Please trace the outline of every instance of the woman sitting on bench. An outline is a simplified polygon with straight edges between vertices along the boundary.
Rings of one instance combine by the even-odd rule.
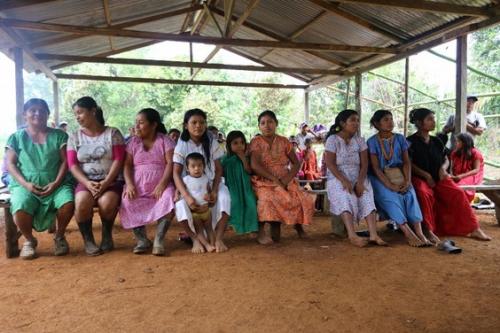
[[[57,230],[54,238],[55,248],[54,252],[56,256],[66,255],[69,251],[69,246],[64,236],[66,228],[73,215],[74,209],[74,199],[71,181],[67,172],[66,154],[67,134],[61,130],[48,127],[47,122],[49,114],[48,104],[42,99],[30,99],[25,103],[23,114],[27,127],[19,130],[10,136],[7,143],[7,168],[11,177],[9,187],[11,194],[11,211],[15,222],[26,240],[19,255],[23,259],[32,259],[36,257],[37,240],[32,233],[32,229],[41,232],[50,228],[57,215]]]
[[[477,218],[469,205],[469,201],[464,191],[457,186],[443,168],[445,161],[444,146],[440,139],[429,134],[435,127],[435,121],[434,112],[428,109],[422,108],[413,110],[410,114],[410,122],[417,127],[417,132],[407,138],[410,144],[409,153],[412,163],[412,182],[418,197],[425,224],[431,232],[439,236],[468,236],[482,240],[492,240],[481,229]]]
[[[484,162],[482,154],[474,146],[474,142],[472,136],[467,133],[462,133],[456,136],[455,150],[451,154],[451,178],[458,185],[478,185],[483,182],[484,168]],[[469,202],[473,200],[475,195],[475,190],[465,190]]]

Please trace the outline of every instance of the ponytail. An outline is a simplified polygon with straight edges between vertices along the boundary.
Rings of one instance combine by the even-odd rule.
[[[90,110],[95,109],[95,117],[98,122],[99,123],[104,126],[105,125],[105,121],[102,108],[98,106],[96,102],[92,97],[88,96],[85,96],[80,98],[72,105],[73,109],[76,106]]]
[[[332,135],[334,135],[338,133],[342,130],[341,123],[345,123],[349,117],[353,115],[357,115],[359,113],[356,111],[351,109],[347,109],[342,111],[336,116],[334,123],[330,128],[326,138],[327,139]]]

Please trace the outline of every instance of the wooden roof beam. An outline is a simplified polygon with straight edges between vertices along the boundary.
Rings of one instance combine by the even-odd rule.
[[[273,39],[280,41],[290,41],[290,39],[286,37],[282,36],[271,31],[256,25],[246,20],[242,25],[254,31]],[[305,51],[305,52],[314,56],[318,58],[329,62],[335,65],[340,66],[345,66],[346,64],[340,61],[331,58],[326,56],[320,52],[312,51]],[[209,7],[215,13],[222,16],[224,15],[223,11],[222,11],[215,7]],[[233,20],[238,19],[233,16]]]
[[[355,3],[357,4],[362,3],[377,6],[382,6],[402,9],[406,9],[414,11],[434,12],[435,13],[452,14],[464,16],[470,16],[489,17],[495,15],[495,11],[488,7],[483,7],[460,5],[447,2],[441,2],[418,0],[336,0],[340,3]]]
[[[102,0],[103,2],[103,8],[105,19],[107,24],[107,28],[111,26],[111,15],[109,5],[109,0]],[[114,49],[113,45],[112,38],[110,35],[108,38],[111,51],[112,50]]]
[[[342,17],[363,27],[378,34],[391,40],[399,43],[405,41],[405,39],[395,34],[372,23],[364,19],[350,13],[340,8],[341,3],[335,3],[327,2],[323,0],[308,0],[308,1],[329,12]]]
[[[281,84],[271,83],[261,83],[218,81],[201,81],[185,80],[163,79],[150,78],[128,77],[101,76],[93,75],[62,74],[61,74],[55,74],[58,79],[82,80],[99,81],[124,82],[142,83],[163,84],[195,85],[220,86],[238,87],[259,88],[289,89],[304,89],[308,87],[307,85]]]
[[[158,14],[156,14],[133,20],[124,22],[110,26],[110,28],[122,29],[156,21],[175,16],[182,15],[187,13],[188,15],[198,10],[203,9],[203,6],[199,5],[195,5],[193,6],[187,7],[176,10]],[[55,37],[51,37],[44,39],[39,40],[29,43],[29,47],[34,49],[47,46],[74,40],[85,37],[81,35],[77,34],[73,34],[69,35]]]
[[[234,10],[235,4],[235,0],[224,0],[224,28],[223,33],[224,31],[224,37],[228,37],[228,36],[232,29],[231,30],[231,26],[232,20],[231,20]]]
[[[216,69],[237,70],[249,71],[270,72],[296,73],[311,74],[330,74],[335,75],[341,72],[338,70],[307,68],[278,67],[246,65],[239,65],[219,64],[198,62],[180,61],[153,60],[143,59],[116,58],[80,56],[55,54],[40,53],[34,55],[41,60],[56,60],[74,62],[102,63],[109,64],[136,65],[154,66],[196,68]]]
[[[244,22],[250,15],[253,10],[258,4],[260,0],[251,0],[247,7],[240,17],[236,21],[232,26],[230,31],[226,34],[225,38],[232,38],[237,31],[242,25]],[[203,62],[208,63],[218,52],[221,48],[221,46],[216,46],[204,60]],[[199,73],[200,69],[196,69],[191,76],[191,79],[194,79],[197,74]],[[232,11],[230,16],[224,15],[227,16],[230,21],[232,17]],[[207,7],[207,11],[210,11],[210,8]],[[231,24],[228,25],[231,26]],[[233,6],[234,8],[234,3]],[[215,17],[214,20],[215,22]]]
[[[329,85],[354,75],[358,73],[362,73],[394,62],[442,44],[472,32],[491,26],[498,24],[500,21],[500,14],[486,20],[485,20],[452,30],[432,40],[399,53],[389,58],[380,60],[375,62],[364,65],[353,71],[345,72],[343,76],[335,78],[322,80],[323,81],[314,80],[310,83],[310,87],[306,90],[312,91]]]
[[[323,11],[310,20],[293,32],[288,38],[289,40],[293,40],[298,37],[322,18],[328,13],[325,11]],[[272,49],[270,50],[260,57],[261,60],[270,54],[276,50]]]
[[[29,62],[33,64],[33,66],[42,72],[50,79],[54,81],[57,80],[53,72],[46,65],[39,61],[32,51],[27,47],[25,42],[22,37],[17,32],[12,29],[1,24],[0,21],[0,28],[4,31],[14,44],[23,49],[24,56],[26,56]]]
[[[396,53],[396,49],[392,47],[380,47],[360,46],[337,44],[311,43],[284,41],[271,41],[265,40],[243,39],[220,38],[204,36],[191,36],[169,33],[153,32],[134,30],[125,30],[113,28],[105,28],[46,23],[42,23],[12,19],[4,19],[0,18],[0,23],[8,27],[27,30],[43,31],[66,32],[89,36],[94,35],[124,37],[137,38],[152,40],[167,41],[190,42],[226,46],[251,47],[276,48],[307,50],[313,50],[337,52],[362,53],[387,53],[391,54]]]
[[[149,46],[158,43],[157,41],[146,41],[148,42],[144,42],[130,46],[105,52],[99,54],[93,55],[96,57],[106,57],[117,54]],[[53,66],[49,67],[53,70],[61,69],[66,67],[78,64],[80,62],[66,62]]]

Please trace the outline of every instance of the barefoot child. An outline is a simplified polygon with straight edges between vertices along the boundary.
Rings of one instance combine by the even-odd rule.
[[[213,252],[215,249],[214,245],[215,241],[215,237],[211,222],[210,208],[208,203],[210,190],[210,181],[204,172],[205,168],[205,161],[202,154],[194,152],[189,154],[186,158],[186,163],[187,175],[183,177],[184,184],[186,185],[186,189],[189,194],[196,202],[188,207],[191,209],[193,224],[191,227],[195,229],[197,239],[203,246],[207,252]]]
[[[240,131],[232,131],[227,135],[226,144],[227,153],[221,160],[225,181],[228,187],[231,197],[231,210],[232,214],[228,222],[238,234],[253,232],[258,230],[257,209],[257,205],[250,178],[251,170],[249,160],[246,154],[247,143],[244,134]]]
[[[332,213],[340,216],[347,230],[349,239],[353,245],[361,247],[366,246],[368,242],[383,246],[387,245],[377,234],[376,225],[375,206],[371,184],[367,178],[368,162],[368,148],[365,141],[358,134],[360,118],[357,112],[353,110],[344,110],[335,117],[335,122],[330,129],[325,145],[325,160],[327,167],[327,191]],[[364,218],[368,224],[370,234],[369,239],[359,237],[355,232],[353,223]]]

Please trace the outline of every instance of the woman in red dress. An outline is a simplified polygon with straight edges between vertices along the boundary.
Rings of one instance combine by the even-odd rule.
[[[443,167],[445,160],[444,146],[440,139],[429,134],[435,127],[434,111],[423,108],[413,110],[410,114],[410,122],[417,127],[417,132],[407,138],[410,144],[409,153],[412,163],[412,182],[417,194],[423,216],[424,223],[428,229],[431,241],[435,242],[439,241],[436,235],[443,236],[468,236],[483,240],[492,240],[481,229],[477,218],[469,205],[469,201],[464,191],[460,189],[446,172]]]

